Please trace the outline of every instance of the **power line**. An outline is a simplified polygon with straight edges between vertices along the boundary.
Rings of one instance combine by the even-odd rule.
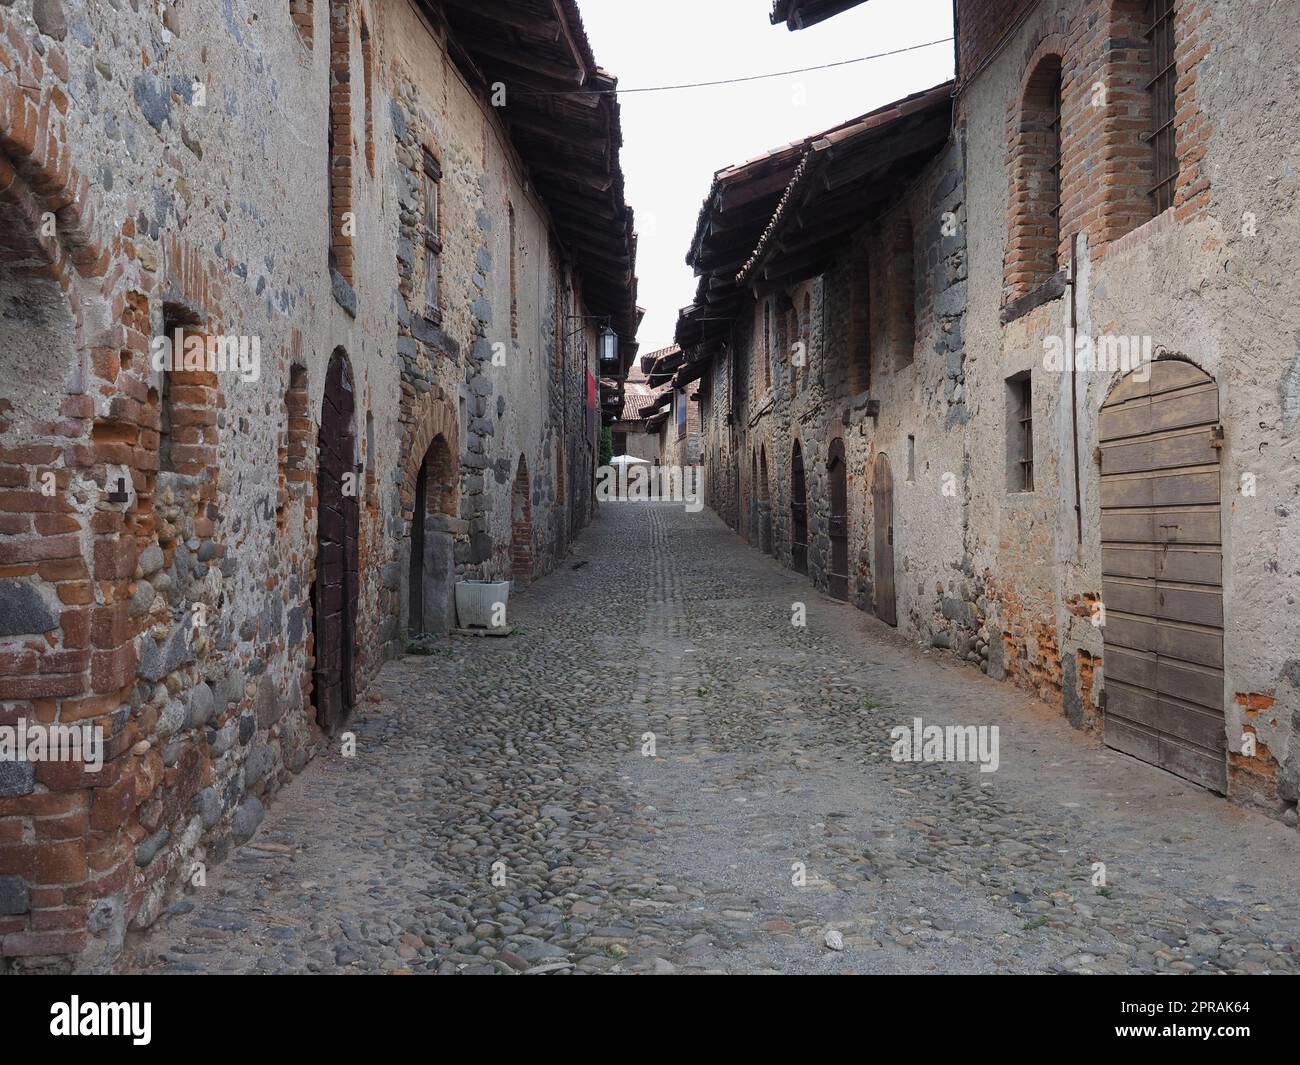
[[[599,90],[576,89],[572,90],[513,90],[511,95],[530,96],[612,95],[681,90],[744,83],[824,70],[856,64],[871,60],[903,54],[954,41],[952,36],[880,53],[803,68],[739,77],[692,83]]]

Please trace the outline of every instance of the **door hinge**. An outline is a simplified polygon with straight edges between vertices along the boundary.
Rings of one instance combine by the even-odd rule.
[[[1211,436],[1211,446],[1216,449],[1223,449],[1225,441],[1225,433],[1223,424],[1219,424],[1212,429]]]

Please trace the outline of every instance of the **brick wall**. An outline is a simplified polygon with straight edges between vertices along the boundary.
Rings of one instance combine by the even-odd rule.
[[[1152,97],[1146,86],[1153,74],[1144,0],[1085,0],[1069,15],[1051,15],[1049,5],[1029,15],[1013,56],[1022,71],[1020,86],[1007,107],[1006,160],[1008,170],[1007,249],[1004,264],[1004,303],[1026,296],[1068,263],[1073,235],[1085,233],[1090,247],[1100,250],[1153,217],[1154,156],[1146,137],[1152,129]],[[1174,30],[1177,71],[1175,140],[1180,172],[1173,203],[1177,219],[1184,222],[1208,203],[1208,177],[1199,169],[1208,129],[1196,101],[1197,65],[1208,54],[1209,44],[1201,40],[1200,27],[1205,17],[1198,4],[1186,0],[1176,8]],[[1057,150],[1047,125],[1053,117],[1048,96],[1060,81],[1060,176],[1055,183],[1048,172]],[[977,19],[969,32],[976,35],[985,24]],[[973,48],[985,48],[983,40],[971,42]],[[1059,202],[1059,221],[1050,214]]]
[[[505,200],[483,191],[510,172],[521,230],[548,233],[543,203],[521,189],[504,125],[448,74],[443,45],[412,9],[388,4],[369,26],[370,70],[351,36],[360,33],[357,4],[280,4],[278,18],[224,21],[219,0],[167,7],[168,48],[155,57],[158,10],[85,6],[91,39],[43,35],[30,0],[0,6],[0,347],[7,361],[0,383],[0,722],[83,723],[103,730],[106,763],[97,775],[74,763],[0,763],[0,971],[111,968],[194,875],[250,837],[279,790],[327,741],[313,725],[310,701],[315,650],[311,601],[318,515],[316,441],[327,362],[338,347],[349,353],[366,473],[356,610],[357,689],[401,646],[415,474],[440,437],[456,488],[435,498],[455,539],[455,575],[497,575],[509,564],[511,481],[520,452],[527,451],[539,530],[533,572],[555,564],[561,543],[552,514],[550,446],[574,456],[564,492],[573,529],[590,516],[584,362],[563,315],[584,312],[567,270],[543,282],[562,294],[553,305],[520,302],[520,348],[507,371],[492,370],[493,288],[506,287],[505,256],[492,253],[506,227]],[[444,325],[430,324],[406,236],[420,220],[418,186],[408,186],[426,142],[440,148],[448,191]],[[260,377],[247,381],[206,368],[157,369],[154,342],[178,326],[197,339],[228,335],[260,339]],[[360,223],[351,244],[341,245],[337,212],[326,226],[328,188],[340,168]],[[352,265],[344,292],[327,267],[330,244]],[[309,50],[313,15],[328,23],[332,48]],[[363,136],[375,169],[351,166]],[[564,369],[545,396],[555,346]],[[323,134],[332,115],[337,135],[332,158]],[[269,168],[260,154],[290,145]]]

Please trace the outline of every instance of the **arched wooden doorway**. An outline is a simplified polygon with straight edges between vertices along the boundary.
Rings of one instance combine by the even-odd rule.
[[[751,451],[751,468],[749,489],[747,533],[747,539],[751,545],[756,545],[760,542],[759,527],[758,492],[758,460],[757,449]]]
[[[1224,712],[1222,558],[1218,387],[1214,379],[1189,362],[1166,359],[1123,377],[1101,409],[1100,428],[1102,465],[1101,512],[1105,701],[1105,743],[1219,792],[1226,791],[1226,741]]]
[[[769,488],[769,475],[765,447],[759,448],[758,486],[758,502],[759,544],[764,553],[774,554],[772,510]]]
[[[354,385],[347,354],[339,347],[332,356],[326,377],[318,445],[317,493],[318,497],[316,574],[312,590],[315,659],[313,697],[318,726],[331,733],[347,718],[355,703],[355,631],[359,593],[358,542],[359,518]]]
[[[808,571],[807,549],[808,531],[805,474],[803,456],[800,443],[796,440],[793,445],[791,471],[791,556],[793,570],[806,575]]]
[[[444,634],[450,627],[454,562],[454,540],[447,521],[455,516],[456,476],[450,446],[440,434],[431,442],[417,475],[410,544],[409,629],[412,634],[425,633]]]
[[[893,486],[892,474],[887,456],[880,452],[875,461],[873,484],[874,567],[874,609],[878,618],[892,626],[897,627],[894,551]]]
[[[834,597],[847,600],[849,591],[848,570],[848,538],[847,473],[843,441],[837,437],[830,445],[827,466],[830,494],[829,534],[831,549],[830,567],[827,576],[829,593]]]
[[[531,489],[526,457],[521,454],[512,491],[512,518],[511,577],[518,587],[526,585],[533,577],[533,550],[531,504]]]

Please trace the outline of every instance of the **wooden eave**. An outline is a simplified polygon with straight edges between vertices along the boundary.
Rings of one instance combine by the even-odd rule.
[[[640,316],[636,304],[634,215],[624,198],[624,179],[619,160],[622,137],[616,79],[598,66],[590,49],[575,0],[417,0],[448,31],[448,49],[469,80],[488,96],[497,82],[505,86],[507,106],[498,109],[534,188],[549,210],[556,232],[572,259],[581,282],[588,314],[607,315],[622,341],[623,367],[629,366]]]

